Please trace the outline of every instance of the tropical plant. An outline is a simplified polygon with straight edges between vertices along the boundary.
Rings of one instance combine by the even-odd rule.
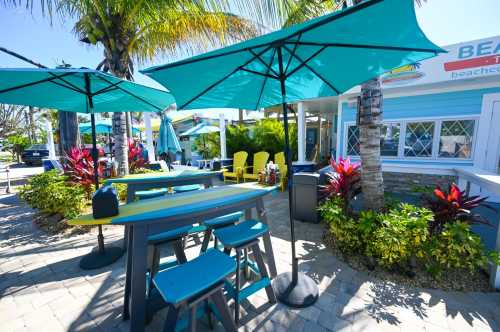
[[[469,224],[462,222],[445,224],[441,233],[434,237],[428,246],[428,259],[426,265],[429,273],[437,278],[444,270],[455,269],[465,269],[473,272],[482,268],[487,268],[489,262],[500,266],[499,253],[494,251],[487,251],[479,236],[472,232]]]
[[[215,132],[200,135],[195,138],[193,145],[194,150],[201,154],[205,158],[203,159],[208,159],[220,156],[220,138],[219,133]]]
[[[30,145],[28,137],[24,135],[19,133],[20,134],[15,134],[7,137],[6,141],[5,141],[7,149],[11,152],[12,156],[12,158],[17,160],[18,163],[21,162],[21,155],[24,150]]]
[[[144,159],[144,155],[142,147],[136,142],[132,139],[128,139],[128,156],[129,172],[133,174],[134,172],[135,174],[137,170],[144,168],[146,164],[146,160]]]
[[[344,213],[348,212],[348,208],[351,201],[356,195],[360,193],[359,180],[360,182],[360,163],[351,163],[349,156],[346,160],[341,157],[340,156],[338,164],[333,158],[330,161],[330,165],[333,170],[333,172],[326,173],[328,183],[326,185],[320,186],[320,191],[325,199],[335,196],[341,197],[345,205],[344,208]]]
[[[91,152],[89,149],[81,149],[73,146],[65,156],[63,162],[63,166],[64,172],[67,176],[69,183],[78,184],[84,188],[89,199],[92,194],[95,182],[94,168],[94,164]],[[99,177],[103,175],[102,165],[99,163],[98,170]]]
[[[464,222],[470,224],[477,223],[488,224],[490,223],[478,214],[473,213],[473,209],[482,206],[497,211],[493,208],[483,202],[489,197],[471,196],[467,195],[465,191],[461,191],[456,184],[450,184],[450,185],[447,191],[438,186],[433,190],[433,196],[424,195],[424,205],[434,212],[434,217],[433,221],[429,223],[430,234],[435,235],[442,232],[446,224],[458,222]]]
[[[250,135],[251,133],[250,128],[243,125],[231,125],[226,127],[226,136],[227,152],[230,157],[235,153],[242,150],[246,151],[251,157],[254,153],[258,151],[255,142],[254,138]]]
[[[85,189],[84,187],[78,184],[68,184],[69,180],[67,176],[58,174],[57,170],[53,170],[33,176],[29,179],[28,184],[20,188],[20,197],[31,206],[40,210],[45,213],[50,215],[57,214],[67,218],[73,218],[79,215],[84,209],[87,203]]]

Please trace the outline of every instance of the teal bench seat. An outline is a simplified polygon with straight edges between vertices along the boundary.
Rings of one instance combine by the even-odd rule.
[[[214,231],[214,234],[224,246],[229,247],[237,247],[245,243],[260,237],[269,231],[268,226],[265,224],[255,220],[248,220],[239,224],[229,227],[219,229]]]

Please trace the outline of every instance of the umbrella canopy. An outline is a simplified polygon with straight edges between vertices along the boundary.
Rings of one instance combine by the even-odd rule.
[[[41,68],[24,68],[18,69],[0,68],[0,102],[8,104],[25,105],[37,107],[57,109],[63,111],[85,113],[116,112],[140,112],[161,111],[176,101],[170,93],[131,82],[116,77],[96,70],[68,68],[55,69]]]
[[[197,136],[202,134],[206,134],[220,131],[220,128],[215,126],[208,125],[203,123],[201,123],[179,135],[180,136]]]
[[[287,103],[308,99],[341,94],[352,87],[397,67],[413,63],[434,56],[443,50],[428,40],[419,27],[416,19],[413,0],[371,0],[352,7],[228,47],[170,64],[154,67],[141,71],[167,87],[175,95],[178,109],[190,109],[214,107],[257,109],[282,103],[280,79],[284,77]]]
[[[99,134],[108,134],[112,133],[112,123],[110,119],[107,119],[103,120],[99,120],[95,121],[95,125],[96,133]],[[84,123],[80,123],[79,125],[79,129],[82,134],[88,134],[92,132],[92,127],[91,122],[86,122]],[[140,131],[135,125],[132,129],[133,134],[135,135],[139,133]]]
[[[285,151],[288,170],[287,174],[290,184],[292,169],[289,136],[287,103],[313,98],[338,95],[353,87],[392,69],[434,56],[444,51],[427,39],[417,24],[413,0],[373,0],[363,2],[359,5],[238,44],[171,64],[146,69],[142,72],[170,89],[175,94],[179,109],[221,107],[255,109],[282,103],[285,137]],[[289,206],[291,238],[292,272],[281,274],[272,282],[279,300],[293,307],[305,307],[313,304],[318,299],[318,290],[313,280],[304,274],[299,274],[295,246],[295,237],[292,204],[292,191],[289,190]]]
[[[159,136],[157,142],[156,150],[159,155],[170,152],[176,153],[182,151],[179,141],[176,135],[170,117],[164,116],[160,127]]]

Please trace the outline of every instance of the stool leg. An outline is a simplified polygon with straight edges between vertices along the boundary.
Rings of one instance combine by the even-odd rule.
[[[183,242],[182,238],[175,240],[172,245],[178,262],[179,264],[183,264],[187,262],[187,259],[184,250],[183,246]]]
[[[248,264],[248,249],[246,248],[244,248],[244,275],[247,281],[248,280],[250,279],[250,270]]]
[[[175,332],[176,328],[176,326],[180,310],[180,308],[175,307],[171,304],[168,309],[167,316],[164,327],[164,332]]]
[[[197,305],[195,304],[191,306],[189,316],[189,322],[188,331],[193,332],[197,331],[196,330],[196,325],[197,319],[196,315],[197,311]]]
[[[155,244],[153,247],[152,263],[150,273],[149,293],[153,289],[154,285],[152,281],[154,277],[159,270],[160,254],[160,249]]]
[[[211,229],[207,229],[204,233],[204,237],[203,240],[201,247],[200,253],[205,253],[208,248],[208,247],[210,240],[212,232],[212,230]]]
[[[206,313],[209,329],[211,330],[214,328],[212,316],[212,311],[210,307],[208,299],[207,298],[204,302],[205,308],[205,315]]]
[[[214,237],[214,249],[217,249],[218,245],[218,241],[217,237]]]
[[[239,323],[239,301],[240,281],[240,259],[241,261],[240,253],[240,249],[235,249],[236,251],[236,259],[237,265],[236,270],[235,291],[235,323],[238,327]]]
[[[259,269],[261,279],[262,278],[267,278],[269,277],[267,271],[266,264],[265,266],[264,261],[258,243],[257,243],[252,246],[253,256],[254,254],[254,256]],[[270,303],[275,303],[276,301],[276,297],[273,289],[271,285],[267,285],[265,289],[267,295]]]
[[[221,288],[216,292],[211,295],[211,298],[215,305],[219,313],[221,320],[222,324],[226,332],[236,332],[237,330],[235,323],[232,319],[227,302]]]

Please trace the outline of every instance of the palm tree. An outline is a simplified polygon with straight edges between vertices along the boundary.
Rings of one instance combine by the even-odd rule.
[[[254,29],[248,21],[227,12],[229,6],[226,0],[74,0],[41,0],[42,9],[50,14],[56,13],[65,18],[69,17],[77,20],[73,31],[83,43],[104,47],[104,58],[96,69],[108,71],[118,77],[133,80],[134,62],[141,64],[161,54],[174,55],[188,55],[214,46],[218,46],[234,40],[254,35]],[[113,113],[113,132],[115,140],[115,153],[119,174],[128,174],[126,117],[124,113]],[[3,3],[18,5],[23,1],[8,0]],[[26,4],[29,9],[31,1],[27,0]]]

